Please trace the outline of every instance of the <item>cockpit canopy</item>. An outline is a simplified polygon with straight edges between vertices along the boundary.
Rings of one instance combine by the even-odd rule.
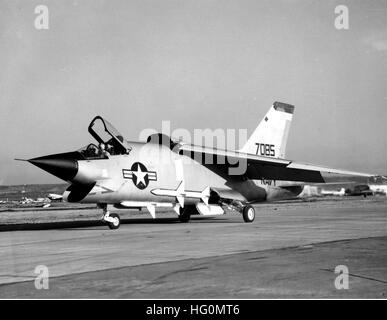
[[[92,143],[78,151],[87,159],[91,159],[106,158],[110,155],[120,155],[129,154],[131,148],[127,144],[122,135],[106,120],[99,116],[96,116],[91,122],[88,128],[88,132],[93,136],[98,143],[98,145]]]

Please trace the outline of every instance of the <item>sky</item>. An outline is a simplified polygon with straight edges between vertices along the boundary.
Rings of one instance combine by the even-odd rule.
[[[269,1],[247,0],[109,0],[56,1],[46,0],[0,0],[0,134],[2,138],[0,150],[0,184],[54,183],[61,181],[28,163],[16,162],[13,158],[28,158],[75,150],[92,141],[86,128],[95,115],[103,115],[129,140],[137,140],[143,128],[160,129],[163,120],[170,121],[172,129],[246,129],[251,133],[274,101],[282,101],[296,106],[287,148],[287,159],[364,172],[387,174],[386,120],[387,114],[387,0],[357,1],[279,0]],[[34,11],[37,5],[45,5],[49,10],[49,30],[37,30],[33,24],[37,16]],[[345,4],[349,10],[349,30],[335,29],[335,8]]]

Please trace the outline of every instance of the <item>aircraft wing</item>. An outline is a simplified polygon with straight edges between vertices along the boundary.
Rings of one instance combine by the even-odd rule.
[[[343,170],[335,169],[322,166],[300,163],[289,160],[261,156],[233,151],[222,150],[190,145],[180,145],[178,152],[199,161],[205,165],[212,169],[219,170],[220,167],[228,169],[228,175],[241,175],[241,173],[251,179],[261,179],[319,183],[339,182],[342,181],[365,180],[376,175]]]

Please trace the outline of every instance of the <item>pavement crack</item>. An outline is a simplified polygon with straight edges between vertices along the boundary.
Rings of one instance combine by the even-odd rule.
[[[195,271],[204,270],[208,269],[208,267],[195,267],[197,268],[185,269],[179,270],[171,272],[168,273],[158,277],[151,282],[159,282],[172,275],[175,275],[180,273],[191,272]]]

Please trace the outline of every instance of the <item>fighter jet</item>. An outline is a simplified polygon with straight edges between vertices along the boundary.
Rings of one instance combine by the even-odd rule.
[[[208,215],[223,215],[226,207],[241,213],[244,221],[251,224],[255,218],[255,210],[252,204],[265,201],[292,198],[301,193],[305,184],[352,180],[356,177],[365,180],[374,175],[335,169],[301,163],[285,159],[286,144],[295,107],[286,103],[275,102],[241,150],[235,151],[212,148],[185,143],[171,138],[163,134],[154,134],[149,136],[146,142],[127,141],[108,121],[100,116],[96,116],[89,125],[88,131],[96,141],[76,151],[50,155],[34,158],[27,161],[61,179],[70,183],[64,194],[64,200],[69,202],[94,203],[103,211],[102,219],[112,230],[120,227],[120,215],[108,211],[108,205],[118,208],[147,208],[152,217],[156,217],[156,208],[173,208],[181,222],[188,222],[193,214]]]

